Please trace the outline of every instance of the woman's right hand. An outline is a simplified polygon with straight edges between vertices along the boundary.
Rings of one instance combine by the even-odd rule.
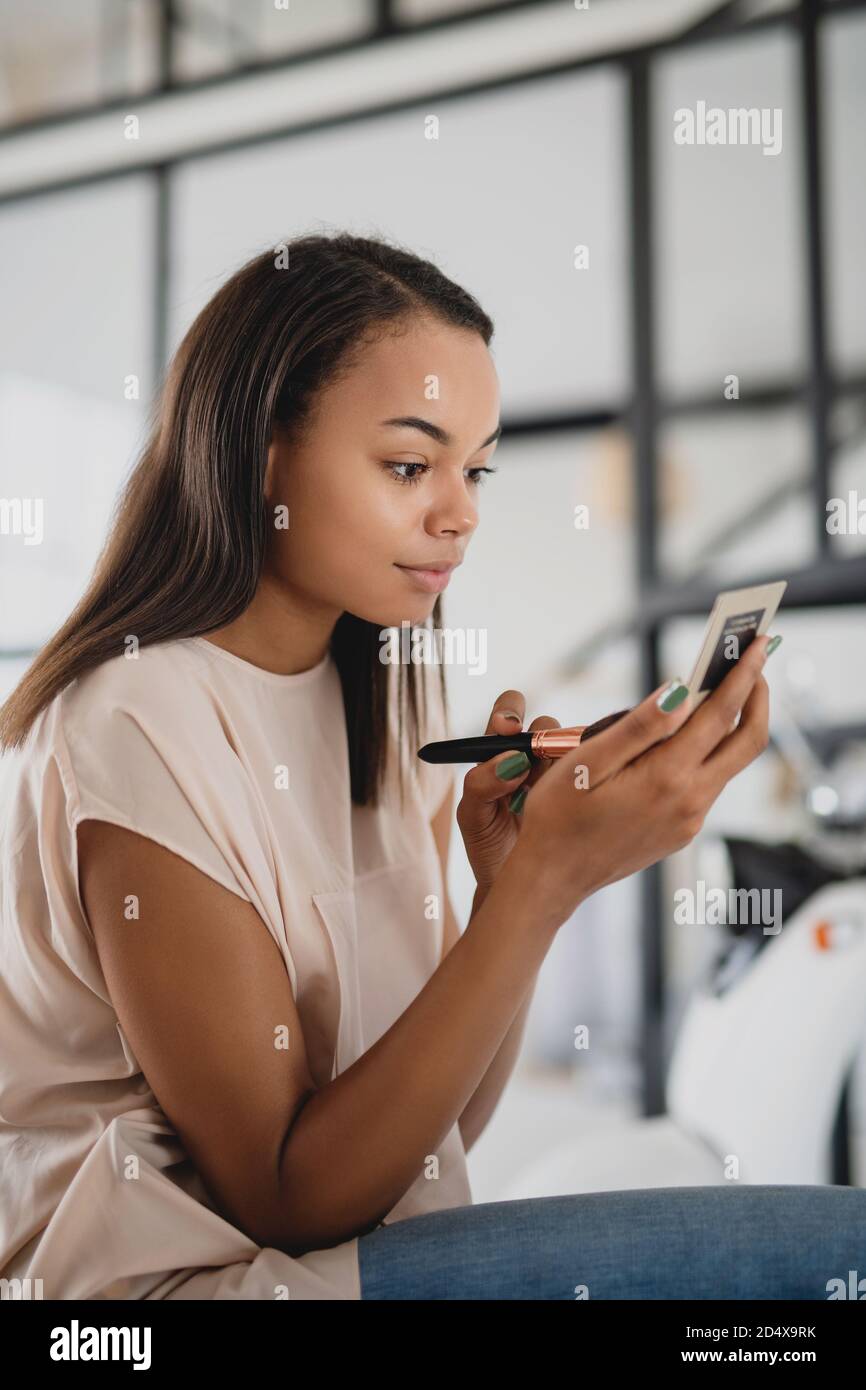
[[[762,753],[768,742],[768,688],[762,674],[769,637],[757,638],[716,688],[692,714],[692,696],[667,713],[656,703],[664,685],[609,728],[560,758],[531,789],[524,806],[522,834],[513,854],[533,876],[539,907],[550,920],[564,923],[581,901],[603,886],[642,869],[688,844],[700,830],[708,810],[729,780]]]

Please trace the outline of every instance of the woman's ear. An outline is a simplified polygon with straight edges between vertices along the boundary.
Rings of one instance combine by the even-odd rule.
[[[266,505],[270,510],[273,494],[274,472],[276,464],[277,442],[273,433],[268,448],[266,467],[263,488],[263,492]]]
[[[281,464],[285,462],[286,455],[290,447],[290,435],[280,421],[272,422],[263,487],[264,496],[267,506],[271,509],[284,500],[274,494],[284,476],[281,470]]]

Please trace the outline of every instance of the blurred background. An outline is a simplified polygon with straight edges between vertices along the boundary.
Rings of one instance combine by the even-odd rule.
[[[477,4],[425,0],[0,0],[0,593],[0,699],[80,595],[100,547],[117,490],[138,455],[153,394],[185,328],[226,277],[251,256],[301,231],[342,229],[394,238],[430,258],[473,292],[495,321],[504,428],[470,552],[442,602],[445,626],[487,633],[487,671],[448,670],[454,735],[483,730],[493,699],[509,686],[526,691],[528,712],[582,724],[637,700],[668,675],[688,676],[715,592],[767,579],[790,580],[775,630],[785,641],[766,669],[773,700],[772,747],[719,798],[697,842],[665,864],[595,895],[562,929],[540,975],[518,1071],[469,1161],[475,1201],[558,1192],[701,1182],[866,1182],[866,278],[866,4],[834,0],[585,0]],[[783,891],[783,929],[674,920],[674,893],[698,886]],[[781,149],[675,142],[675,111],[705,107],[780,111]],[[473,886],[456,831],[450,889],[460,922],[468,920]],[[43,541],[29,545],[16,498],[44,498]],[[832,498],[844,502],[844,524],[828,526]]]

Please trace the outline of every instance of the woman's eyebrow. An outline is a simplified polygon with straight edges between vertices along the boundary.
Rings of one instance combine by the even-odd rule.
[[[420,417],[409,416],[392,418],[381,421],[382,425],[414,429],[425,433],[443,446],[448,447],[453,441],[451,434],[435,424]],[[500,424],[494,431],[478,448],[483,448],[497,440],[501,433],[502,428]]]

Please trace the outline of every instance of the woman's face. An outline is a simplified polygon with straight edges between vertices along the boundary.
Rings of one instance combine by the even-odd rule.
[[[270,447],[266,494],[271,518],[281,504],[288,509],[288,528],[274,527],[269,540],[268,575],[279,588],[336,620],[344,610],[384,627],[426,621],[448,576],[412,573],[412,567],[461,563],[478,521],[479,494],[494,447],[499,424],[499,389],[492,358],[480,335],[419,317],[408,328],[366,347],[352,370],[319,393],[303,437],[291,446],[277,432]],[[410,417],[419,422],[415,427],[385,423]]]

